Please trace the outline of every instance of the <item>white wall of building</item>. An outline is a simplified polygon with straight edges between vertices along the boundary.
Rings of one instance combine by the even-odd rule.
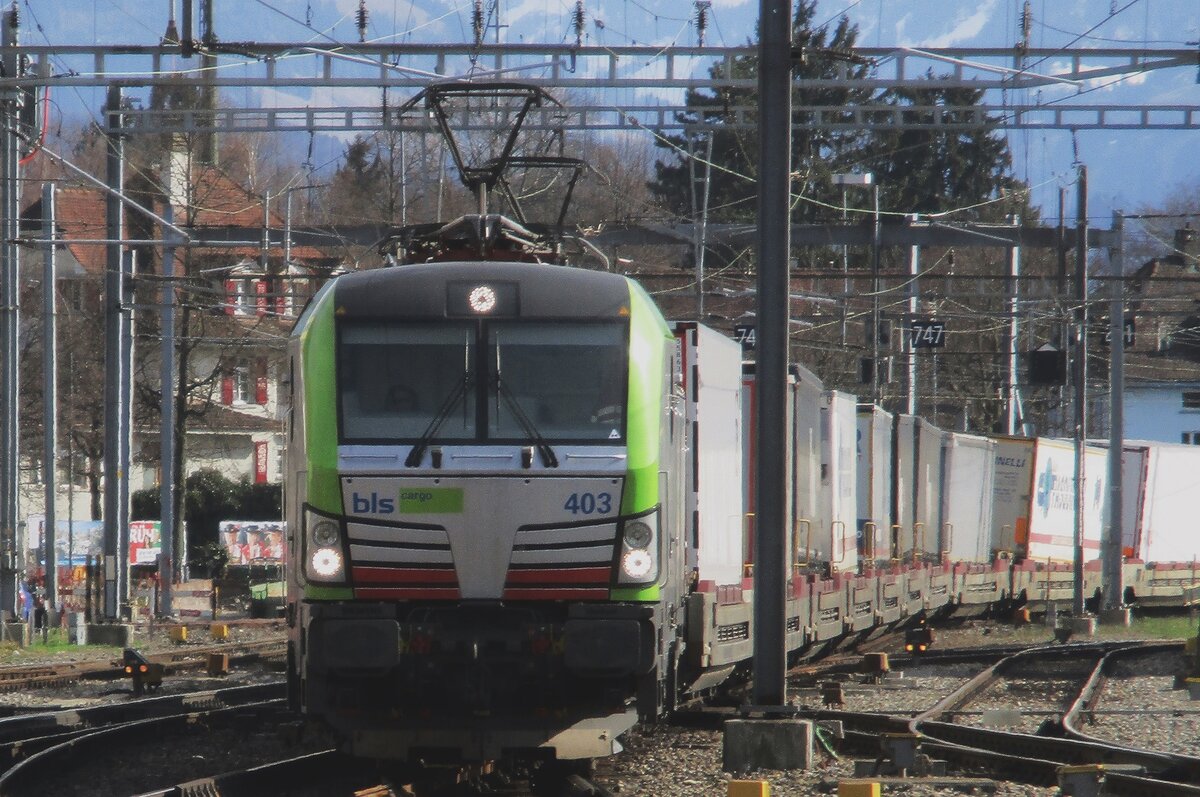
[[[1124,438],[1129,439],[1157,441],[1169,443],[1186,443],[1200,445],[1200,383],[1158,383],[1160,384],[1127,385],[1124,392]]]

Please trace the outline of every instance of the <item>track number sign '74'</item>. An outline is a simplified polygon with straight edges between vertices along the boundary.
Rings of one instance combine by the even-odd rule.
[[[912,348],[939,348],[945,346],[946,325],[944,321],[936,320],[913,320],[910,325],[910,343]]]
[[[744,352],[756,349],[756,329],[755,325],[747,324],[738,324],[734,326],[734,339],[741,344]]]

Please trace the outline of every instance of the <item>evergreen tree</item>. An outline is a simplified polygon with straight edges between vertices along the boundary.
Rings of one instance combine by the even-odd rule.
[[[388,224],[392,219],[383,218],[384,199],[389,195],[387,168],[370,138],[359,135],[346,147],[344,160],[331,179],[326,195],[326,210],[333,221],[354,219],[360,222],[381,221]]]
[[[794,130],[792,140],[793,192],[809,200],[797,203],[792,220],[803,223],[831,218],[842,202],[841,190],[832,184],[832,175],[841,172],[874,172],[885,210],[926,213],[978,204],[1019,186],[1009,175],[1011,159],[1006,142],[991,127],[962,130]],[[814,27],[817,0],[797,0],[793,25],[793,43],[804,55],[794,67],[793,114],[800,120],[809,106],[850,107],[869,102],[902,108],[914,105],[975,105],[983,93],[968,89],[899,89],[882,92],[859,88],[804,88],[802,80],[869,77],[872,68],[852,55],[859,29],[843,16],[832,26]],[[753,221],[756,216],[756,180],[758,172],[757,130],[717,130],[713,135],[713,164],[710,192],[710,219],[714,221]],[[675,215],[689,218],[693,211],[687,139],[676,135],[659,144],[674,151],[671,157],[658,160],[651,189]],[[690,90],[685,102],[699,110],[681,116],[680,121],[722,123],[725,112],[700,111],[699,107],[757,106],[757,97],[754,89],[720,88],[715,94]],[[757,74],[756,56],[734,59],[729,77],[753,80]],[[1009,206],[970,213],[971,218],[994,218],[1016,210]],[[698,157],[704,156],[704,144],[699,136],[689,144]],[[726,77],[723,63],[709,70],[713,79]]]
[[[758,161],[758,133],[754,130],[718,130],[713,132],[713,164],[710,192],[710,219],[722,221],[752,221],[756,216]],[[858,30],[843,16],[831,32],[827,26],[813,28],[817,0],[798,0],[793,25],[793,42],[807,54],[794,68],[796,80],[833,79],[842,76],[860,78],[868,75],[868,66],[854,63],[849,55],[857,40]],[[800,176],[793,190],[819,193],[826,202],[833,197],[828,187],[830,174],[851,168],[865,134],[859,131],[795,130],[792,139],[793,170]],[[651,190],[678,216],[691,216],[693,204],[691,195],[688,139],[675,135],[659,145],[671,148],[677,157],[657,162]],[[820,88],[797,88],[793,93],[793,108],[799,110],[811,105],[846,106],[867,101],[871,93],[863,89]],[[720,88],[714,95],[690,89],[685,100],[688,106],[714,106],[727,109],[736,106],[757,107],[757,89]],[[757,57],[734,58],[726,75],[725,64],[716,64],[709,72],[714,79],[756,80]],[[720,124],[728,118],[724,111],[698,111],[682,115],[680,122]],[[814,204],[797,208],[797,219],[813,218],[819,212]],[[703,158],[706,145],[701,133],[690,143],[691,151]]]
[[[926,128],[889,129],[876,131],[865,143],[862,155],[862,169],[876,174],[885,207],[923,214],[931,214],[965,207],[955,219],[998,221],[1011,212],[1028,218],[1022,186],[1011,174],[1011,155],[1006,143],[994,127],[957,130]],[[910,121],[934,123],[932,110],[902,110],[912,106],[941,108],[943,122],[953,122],[958,112],[945,110],[949,107],[971,107],[979,104],[984,96],[981,90],[961,88],[902,88],[892,90],[883,96],[883,101],[900,109],[902,114]],[[1011,201],[983,205],[979,204],[1003,196],[1011,196]]]

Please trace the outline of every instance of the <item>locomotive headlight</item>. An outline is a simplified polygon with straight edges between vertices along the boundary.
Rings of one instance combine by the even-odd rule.
[[[331,579],[341,575],[343,568],[343,562],[341,552],[334,548],[323,547],[313,551],[310,558],[310,567],[312,574],[325,579]]]
[[[625,525],[623,537],[625,543],[629,548],[636,549],[643,549],[648,547],[653,540],[653,531],[650,526],[643,522],[639,521],[634,521]]]
[[[649,577],[654,568],[654,559],[651,553],[643,548],[626,551],[622,557],[621,564],[622,575],[626,577],[631,581],[644,581]]]
[[[337,545],[340,536],[338,526],[333,520],[323,519],[317,521],[313,527],[312,534],[313,541],[319,546],[328,547]]]
[[[481,285],[472,289],[468,295],[468,303],[472,310],[478,313],[489,313],[494,310],[497,304],[497,296],[496,292],[492,287],[485,285]]]
[[[335,520],[306,507],[304,512],[305,540],[305,549],[304,558],[306,575],[311,579],[321,581],[339,581],[345,578],[345,559],[342,549],[342,536],[340,524]]]
[[[619,567],[617,578],[618,584],[647,584],[658,578],[660,550],[657,543],[659,535],[658,526],[660,521],[657,510],[624,522],[621,529]]]

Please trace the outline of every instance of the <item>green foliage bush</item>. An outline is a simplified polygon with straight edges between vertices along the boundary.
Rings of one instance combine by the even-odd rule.
[[[191,560],[196,564],[207,563],[219,569],[225,564],[216,560],[216,549],[223,551],[219,543],[218,523],[225,520],[278,520],[282,518],[282,489],[280,484],[255,484],[244,478],[235,482],[214,469],[203,469],[189,476],[185,483],[183,518],[187,525]],[[131,497],[131,519],[160,519],[160,491],[156,488],[134,492]]]

